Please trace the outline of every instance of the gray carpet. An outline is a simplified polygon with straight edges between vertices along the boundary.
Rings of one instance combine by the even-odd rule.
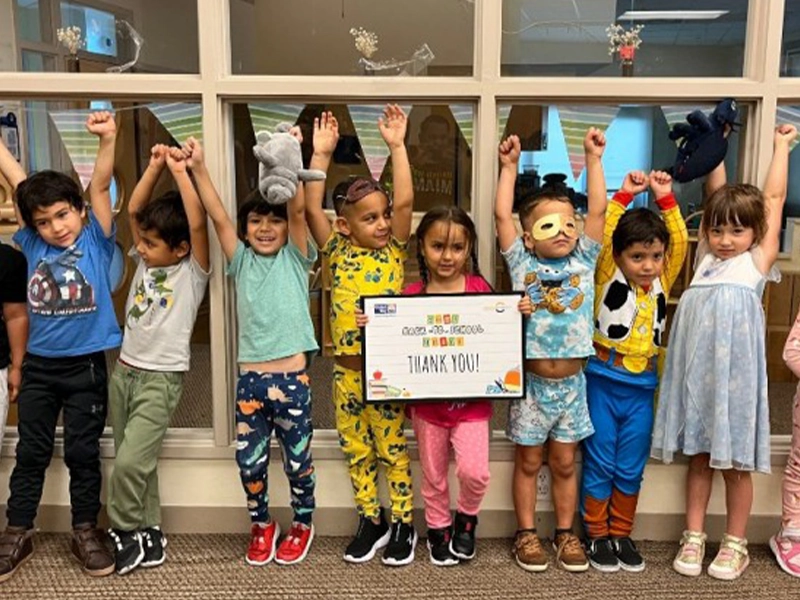
[[[446,568],[431,566],[424,544],[419,545],[416,562],[405,568],[387,568],[376,559],[365,565],[347,565],[340,558],[347,541],[343,538],[318,538],[305,563],[287,568],[272,564],[259,568],[247,567],[242,558],[248,540],[246,535],[171,535],[167,562],[158,569],[140,569],[128,575],[94,579],[82,574],[69,553],[67,534],[41,534],[36,537],[37,551],[12,580],[0,585],[2,598],[43,600],[144,599],[150,600],[225,599],[297,598],[431,600],[565,598],[575,599],[698,599],[799,598],[800,582],[779,570],[766,547],[752,547],[752,565],[737,582],[719,582],[705,575],[692,579],[675,574],[670,567],[676,544],[648,542],[640,544],[649,565],[643,573],[602,574],[595,571],[574,575],[552,568],[541,574],[526,573],[514,564],[509,554],[509,540],[480,540],[477,558],[469,564]]]

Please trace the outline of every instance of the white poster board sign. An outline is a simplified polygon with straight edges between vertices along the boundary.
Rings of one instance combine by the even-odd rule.
[[[507,399],[521,398],[524,392],[522,369],[524,357],[523,319],[517,308],[522,293],[505,294],[456,294],[403,296],[362,297],[362,309],[369,320],[362,337],[364,399],[368,402],[432,400]]]

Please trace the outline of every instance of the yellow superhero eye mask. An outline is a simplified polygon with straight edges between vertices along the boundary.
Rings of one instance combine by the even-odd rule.
[[[531,232],[533,239],[537,241],[544,241],[555,237],[563,232],[566,237],[573,239],[578,238],[578,233],[575,218],[559,213],[553,213],[537,220],[533,225]]]

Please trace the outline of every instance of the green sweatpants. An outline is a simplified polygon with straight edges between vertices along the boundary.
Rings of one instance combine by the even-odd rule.
[[[113,471],[108,484],[107,511],[112,528],[128,531],[160,525],[161,517],[157,469],[157,464],[162,442],[171,418],[180,398],[183,384],[183,372],[158,372],[139,369],[117,362],[109,385],[109,407],[116,452]]]

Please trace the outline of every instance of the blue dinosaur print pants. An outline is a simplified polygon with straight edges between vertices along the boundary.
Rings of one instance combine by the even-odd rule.
[[[239,467],[241,480],[247,496],[247,504],[252,522],[269,522],[268,470],[270,451],[270,439],[274,428],[283,458],[283,466],[289,482],[291,503],[294,514],[294,521],[307,525],[311,523],[315,502],[314,494],[315,478],[310,446],[312,437],[310,379],[305,370],[291,373],[263,373],[250,371],[241,373],[238,381],[236,411],[237,441],[236,461]]]

